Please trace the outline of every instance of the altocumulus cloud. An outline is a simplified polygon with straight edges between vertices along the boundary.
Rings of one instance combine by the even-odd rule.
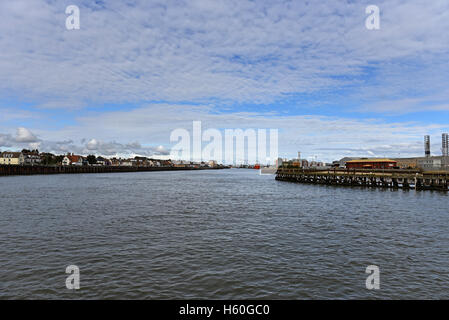
[[[124,144],[112,141],[113,142],[105,142],[95,139],[91,139],[86,143],[84,152],[93,152],[98,154],[109,155],[124,155],[137,154],[150,156],[153,155],[169,155],[168,151],[163,147],[160,146],[156,147],[143,147],[139,142],[135,142],[129,143]]]
[[[24,93],[45,108],[82,108],[87,100],[98,103],[136,102],[156,100],[187,101],[210,99],[235,102],[260,102],[269,103],[282,98],[286,95],[315,92],[320,90],[355,85],[363,91],[363,98],[369,100],[380,95],[387,97],[401,96],[405,90],[419,90],[423,95],[443,89],[449,69],[445,62],[449,41],[449,5],[446,0],[424,1],[379,0],[375,3],[382,8],[382,29],[378,32],[369,32],[364,27],[366,1],[325,1],[309,3],[302,1],[248,1],[244,0],[208,1],[110,1],[106,2],[78,1],[82,14],[82,28],[73,33],[64,29],[64,7],[61,2],[15,0],[0,2],[0,71],[1,90]],[[408,71],[416,74],[412,81],[403,70],[408,66],[419,65],[419,72],[410,67]],[[364,80],[363,75],[372,76],[374,83]],[[439,72],[435,74],[435,64],[439,65]]]

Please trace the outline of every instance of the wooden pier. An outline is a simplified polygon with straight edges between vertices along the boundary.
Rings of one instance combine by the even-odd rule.
[[[69,174],[92,173],[101,173],[124,172],[136,172],[159,171],[169,171],[192,170],[202,170],[221,169],[221,167],[216,168],[176,167],[157,167],[123,166],[64,166],[24,165],[0,165],[0,176],[23,175],[32,175],[55,174]]]
[[[449,171],[440,171],[424,172],[417,170],[386,169],[384,170],[380,169],[376,170],[372,169],[309,169],[281,167],[277,169],[276,180],[303,183],[342,186],[355,186],[375,188],[408,189],[421,190],[435,190],[448,191]]]

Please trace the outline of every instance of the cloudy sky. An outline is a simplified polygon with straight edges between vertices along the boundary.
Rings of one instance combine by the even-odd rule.
[[[316,1],[294,0],[290,1],[202,0],[177,1],[133,0],[122,1],[64,0],[17,0],[0,2],[0,151],[34,147],[42,151],[88,153],[111,155],[137,154],[164,155],[171,149],[170,132],[180,127],[192,131],[192,121],[201,120],[203,128],[255,128],[275,128],[279,130],[279,156],[294,157],[299,150],[304,157],[329,161],[346,156],[414,156],[423,154],[423,134],[431,134],[433,154],[440,154],[440,133],[449,131],[449,0],[407,0],[369,1],[341,0]],[[380,30],[367,30],[365,8],[372,3],[380,8]],[[80,10],[80,30],[66,30],[67,5],[77,5]]]

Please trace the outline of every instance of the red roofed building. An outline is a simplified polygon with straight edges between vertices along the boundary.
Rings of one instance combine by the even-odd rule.
[[[62,161],[62,165],[66,166],[71,165],[83,165],[83,157],[78,155],[71,154],[67,154],[63,159]]]
[[[346,168],[351,169],[392,169],[397,165],[397,161],[389,159],[379,159],[373,158],[375,159],[365,159],[351,160],[346,162]]]

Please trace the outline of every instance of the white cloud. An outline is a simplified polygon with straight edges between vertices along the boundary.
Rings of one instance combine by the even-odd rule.
[[[16,133],[15,141],[21,143],[34,143],[38,141],[38,139],[31,131],[26,128],[22,127],[18,127]]]
[[[318,116],[286,116],[281,114],[240,112],[230,113],[216,113],[203,106],[170,105],[166,104],[151,104],[131,111],[116,111],[77,118],[77,125],[67,126],[58,130],[37,130],[43,141],[41,147],[58,152],[67,152],[71,151],[86,154],[91,153],[108,155],[123,154],[140,154],[145,155],[168,154],[171,144],[169,138],[172,130],[182,128],[192,132],[192,121],[202,121],[203,132],[208,128],[216,128],[220,130],[227,128],[279,129],[279,156],[293,157],[299,150],[305,156],[315,156],[319,159],[329,161],[346,156],[388,156],[392,157],[405,156],[420,156],[423,152],[423,135],[432,134],[432,152],[438,155],[441,132],[446,131],[449,125],[445,124],[435,124],[425,125],[415,122],[393,123],[385,123],[378,119],[353,119],[340,117]],[[50,142],[55,135],[64,140],[60,143]],[[82,141],[82,144],[77,144],[72,141]],[[84,139],[86,136],[95,138]]]
[[[88,150],[96,150],[98,147],[98,141],[95,139],[93,139],[89,141],[86,146]]]

